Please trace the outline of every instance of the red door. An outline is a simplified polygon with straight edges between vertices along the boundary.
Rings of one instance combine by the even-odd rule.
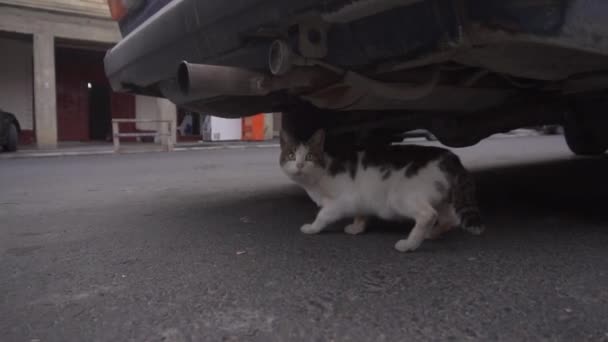
[[[57,109],[58,141],[91,141],[91,131],[90,124],[95,124],[100,120],[91,120],[91,115],[99,115],[98,111],[92,110],[90,106],[91,94],[91,88],[96,86],[110,87],[104,73],[103,60],[104,52],[83,50],[68,48],[56,48]],[[103,107],[110,108],[111,115],[104,116],[104,121],[113,118],[135,118],[135,96],[127,94],[112,93],[109,98],[110,103]],[[135,132],[135,124],[127,124],[121,127],[122,132]],[[110,127],[110,122],[102,123],[104,127]]]

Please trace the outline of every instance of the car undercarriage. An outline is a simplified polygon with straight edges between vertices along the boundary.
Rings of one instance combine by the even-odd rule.
[[[325,128],[330,135],[344,139],[348,136],[361,143],[394,141],[404,130],[427,129],[443,144],[456,147],[471,145],[492,134],[521,127],[554,124],[564,125],[569,146],[576,154],[595,154],[608,148],[608,138],[604,137],[608,121],[602,113],[606,108],[605,91],[608,87],[608,24],[604,19],[608,11],[608,3],[600,0],[507,0],[370,0],[348,1],[243,1],[238,4],[214,6],[206,2],[176,0],[125,38],[106,58],[106,70],[115,89],[165,97],[183,107],[224,117],[240,117],[262,112],[284,112],[284,127],[305,136],[320,127]],[[183,24],[178,28],[162,31],[158,24],[179,19]]]

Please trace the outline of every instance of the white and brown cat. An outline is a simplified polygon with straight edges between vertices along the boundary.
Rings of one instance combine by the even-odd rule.
[[[426,238],[434,238],[457,226],[473,234],[481,234],[484,229],[476,202],[474,182],[458,157],[448,150],[442,148],[411,145],[375,147],[364,150],[330,154],[324,147],[325,133],[320,129],[307,141],[299,141],[285,131],[281,133],[281,147],[280,166],[287,176],[302,187],[320,208],[314,222],[301,226],[301,232],[308,234],[319,233],[330,224],[344,218],[352,217],[355,221],[344,229],[347,234],[358,234],[365,231],[367,217],[378,217],[385,220],[415,219],[415,224],[408,237],[397,242],[395,248],[402,252],[416,250]]]

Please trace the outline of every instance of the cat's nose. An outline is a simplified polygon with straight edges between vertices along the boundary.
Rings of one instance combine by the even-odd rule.
[[[296,166],[298,169],[302,169],[304,165],[303,163],[297,163]]]

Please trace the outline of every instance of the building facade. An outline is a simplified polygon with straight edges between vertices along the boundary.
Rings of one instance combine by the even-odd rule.
[[[60,141],[105,141],[111,139],[111,118],[127,118],[172,120],[175,129],[176,107],[167,100],[117,93],[111,90],[104,74],[103,59],[106,50],[119,41],[121,37],[116,23],[111,20],[106,0],[0,0],[0,108],[15,114],[22,126],[21,143],[35,143],[42,148],[55,148]],[[122,127],[120,131],[156,130],[155,124],[141,124]]]

